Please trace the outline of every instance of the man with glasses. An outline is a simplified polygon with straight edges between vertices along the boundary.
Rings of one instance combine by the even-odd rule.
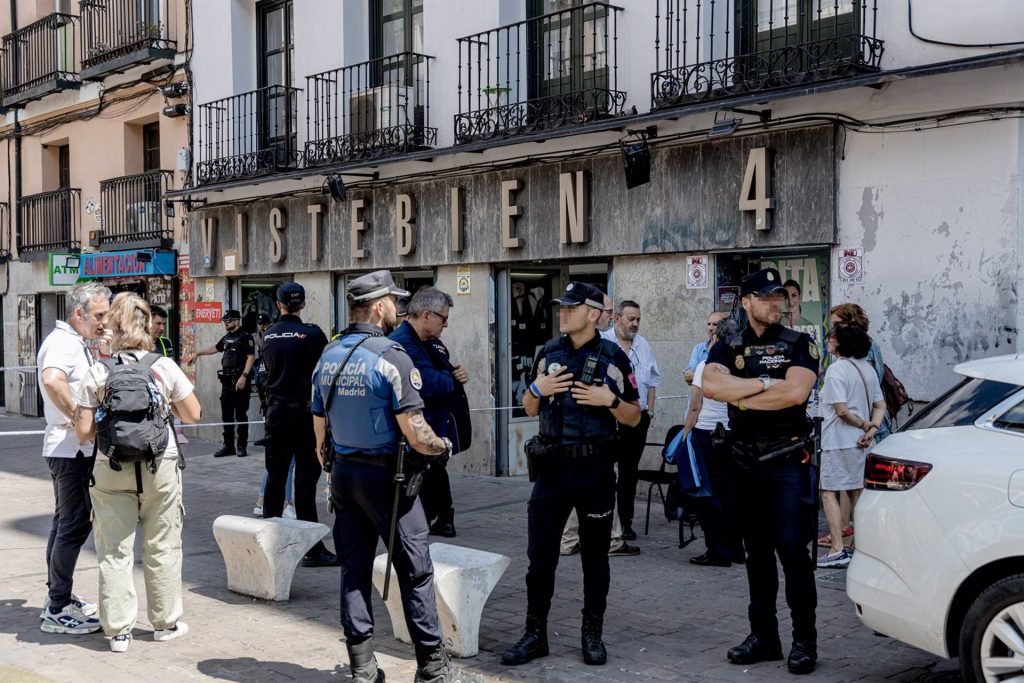
[[[451,363],[447,349],[439,338],[446,327],[453,301],[450,295],[434,287],[421,287],[412,297],[406,307],[407,318],[389,335],[390,339],[399,343],[411,359],[422,384],[419,391],[424,403],[423,415],[437,436],[451,439],[454,454],[464,449],[459,440],[454,408],[456,400],[465,403],[464,385],[468,380],[468,374],[462,366]],[[420,493],[421,502],[432,534],[450,538],[456,536],[453,500],[445,462],[435,462],[426,470]]]

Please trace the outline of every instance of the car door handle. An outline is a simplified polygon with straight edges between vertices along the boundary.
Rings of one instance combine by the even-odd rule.
[[[1019,507],[1024,507],[1024,470],[1017,470],[1012,473],[1009,480],[1008,495],[1009,502],[1013,505]]]

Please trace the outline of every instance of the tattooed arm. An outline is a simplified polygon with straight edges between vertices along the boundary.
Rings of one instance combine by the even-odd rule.
[[[449,452],[451,445],[448,440],[437,436],[424,418],[421,410],[414,410],[395,414],[399,426],[409,445],[414,450],[425,455],[440,456],[445,455]]]

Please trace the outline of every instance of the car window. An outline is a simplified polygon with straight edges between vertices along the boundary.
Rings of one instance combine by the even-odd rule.
[[[994,421],[994,427],[1020,432],[1024,432],[1024,401],[1013,407]]]
[[[916,416],[906,423],[902,431],[943,427],[972,425],[979,417],[1021,389],[1018,385],[974,378],[967,378],[927,406]]]

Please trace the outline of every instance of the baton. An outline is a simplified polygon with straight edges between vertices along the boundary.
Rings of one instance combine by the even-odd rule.
[[[387,562],[384,582],[383,599],[385,603],[388,597],[393,554],[397,523],[398,509],[402,486],[405,480],[403,469],[404,454],[406,442],[404,437],[399,441],[396,471],[394,477],[394,491],[393,502],[389,533],[387,544]]]

